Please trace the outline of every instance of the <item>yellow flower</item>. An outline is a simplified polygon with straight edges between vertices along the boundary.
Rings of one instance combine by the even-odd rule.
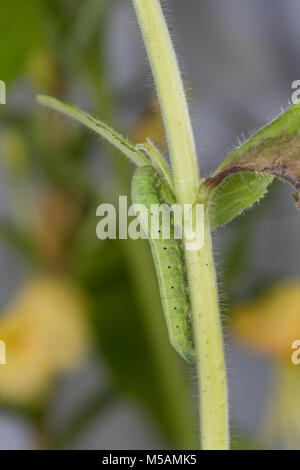
[[[4,315],[0,316],[0,339],[6,343],[6,365],[0,365],[0,401],[8,403],[13,403],[19,405],[27,405],[41,398],[50,388],[57,376],[78,366],[86,356],[89,342],[89,335],[87,323],[85,318],[86,308],[84,299],[78,288],[60,278],[47,278],[34,281],[23,288],[13,303],[8,308]]]
[[[300,280],[291,280],[282,282],[274,286],[265,294],[259,298],[236,307],[233,313],[232,324],[234,334],[247,345],[256,351],[270,356],[276,359],[290,359],[293,351],[291,347],[293,341],[300,338]]]

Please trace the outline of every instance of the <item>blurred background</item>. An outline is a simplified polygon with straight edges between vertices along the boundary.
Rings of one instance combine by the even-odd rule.
[[[117,202],[119,194],[127,194],[133,169],[124,158],[75,123],[39,107],[34,98],[40,92],[72,103],[108,122],[139,144],[148,136],[165,152],[166,145],[152,78],[131,3],[125,0],[0,0],[0,79],[7,83],[7,105],[0,105],[0,339],[7,343],[7,365],[0,365],[0,449],[122,449],[197,448],[196,374],[193,368],[184,364],[169,346],[148,245],[141,241],[101,241],[96,238],[96,207],[103,202]],[[233,448],[300,449],[300,366],[291,365],[291,341],[300,338],[300,220],[291,197],[292,189],[275,181],[266,198],[243,216],[215,233],[214,239],[222,308],[229,380]],[[188,0],[170,0],[164,4],[183,73],[192,114],[202,175],[207,177],[233,148],[289,105],[292,81],[300,79],[300,3],[296,0],[275,1],[271,0]]]

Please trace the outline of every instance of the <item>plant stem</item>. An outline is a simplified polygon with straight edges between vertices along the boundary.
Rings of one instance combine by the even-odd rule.
[[[142,31],[160,100],[173,168],[176,194],[180,203],[187,203],[196,201],[198,181],[198,172],[197,159],[193,135],[182,82],[175,54],[161,8],[158,0],[133,0]]]
[[[215,269],[212,251],[211,236],[207,211],[205,217],[205,240],[203,248],[199,251],[186,251],[185,255],[188,271],[188,277],[192,307],[193,326],[196,351],[199,385],[201,442],[203,449],[226,450],[229,446],[227,391],[226,370],[225,365],[221,324],[219,310]]]
[[[196,361],[198,370],[200,405],[200,425],[202,449],[228,449],[229,443],[226,376],[221,325],[219,310],[215,270],[212,252],[212,247],[208,216],[205,215],[205,240],[204,247],[199,251],[191,251],[185,250],[186,262],[192,309],[192,317],[196,351]],[[192,204],[196,202],[206,202],[197,200],[197,191],[199,180],[196,154],[192,129],[182,82],[175,54],[159,0],[133,0],[152,68],[161,104],[169,146],[171,160],[174,174],[175,192],[178,202],[182,204]]]

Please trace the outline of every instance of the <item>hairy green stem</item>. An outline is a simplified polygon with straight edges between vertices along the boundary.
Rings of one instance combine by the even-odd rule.
[[[188,269],[188,277],[192,307],[192,313],[197,365],[199,382],[200,416],[201,442],[203,449],[225,450],[229,448],[228,409],[226,372],[223,347],[223,341],[219,309],[215,269],[212,251],[212,246],[208,215],[206,210],[205,219],[205,238],[203,248],[199,251],[186,251],[186,261]]]
[[[182,82],[175,54],[161,8],[158,0],[133,0],[142,31],[158,92],[168,140],[174,175],[175,189],[180,203],[187,203],[194,202],[197,194],[198,174],[197,158],[189,114]]]
[[[217,289],[208,216],[205,216],[205,240],[204,247],[199,251],[186,251],[187,272],[191,298],[193,326],[196,350],[196,358],[199,380],[200,412],[200,425],[202,449],[228,449],[229,445],[226,374],[220,316],[219,311]],[[182,204],[191,204],[204,201],[197,201],[197,191],[199,179],[196,154],[191,124],[182,82],[175,54],[159,0],[133,0],[152,68],[159,96],[167,134],[175,184],[175,193],[178,201]]]

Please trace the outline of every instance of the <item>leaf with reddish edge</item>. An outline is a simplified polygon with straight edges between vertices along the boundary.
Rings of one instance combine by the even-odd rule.
[[[294,197],[297,208],[300,208],[300,103],[290,107],[277,118],[253,136],[246,142],[231,153],[220,166],[212,177],[206,179],[204,187],[205,191],[211,191],[211,198],[213,199],[215,190],[220,186],[224,179],[243,172],[252,172],[258,175],[269,175],[280,179],[292,185],[295,189]],[[231,209],[231,213],[221,217],[222,221],[216,222],[216,226],[227,222],[241,213],[248,205],[243,206],[242,202],[236,204],[236,213]],[[214,200],[212,217],[217,221],[218,204],[218,200]],[[231,192],[230,178],[222,193],[223,198]],[[247,190],[244,183],[245,179],[240,179],[240,189],[244,194]],[[235,197],[238,197],[237,186],[237,181],[234,179],[235,187]],[[266,178],[266,188],[270,181]],[[260,178],[259,182],[260,186],[262,181]],[[252,200],[251,205],[256,201]]]
[[[300,105],[298,104],[290,107],[275,120],[252,137],[244,144],[233,151],[217,170],[213,177],[207,179],[205,183],[205,189],[209,190],[218,186],[223,179],[234,173],[253,171],[268,174],[281,179],[292,185],[296,190],[296,206],[300,208]]]

